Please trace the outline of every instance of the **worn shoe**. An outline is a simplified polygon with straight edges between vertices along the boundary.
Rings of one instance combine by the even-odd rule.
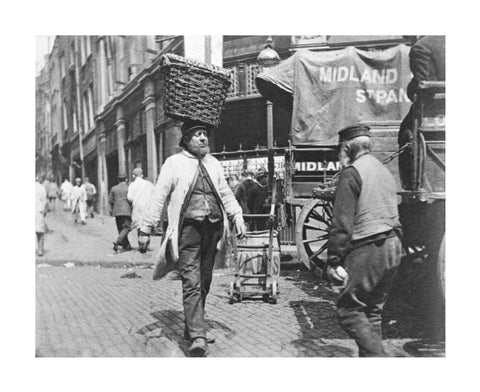
[[[208,349],[206,341],[206,339],[201,337],[196,337],[198,338],[194,338],[192,343],[188,351],[191,357],[206,357]]]
[[[215,343],[215,338],[208,333],[210,332],[207,332],[206,335],[206,341],[208,344],[212,344]],[[191,340],[190,335],[187,329],[185,329],[184,332],[184,340],[188,342]]]
[[[81,223],[82,225],[86,225],[86,221],[82,221]]]
[[[117,243],[113,242],[113,250],[116,252],[118,252],[118,247]]]

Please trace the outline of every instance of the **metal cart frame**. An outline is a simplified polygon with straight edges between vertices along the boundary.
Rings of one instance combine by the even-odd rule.
[[[268,219],[269,230],[247,232],[246,241],[242,243],[238,243],[234,241],[234,279],[230,282],[229,299],[230,304],[237,302],[241,302],[245,297],[261,296],[265,302],[269,302],[273,304],[277,303],[278,289],[278,283],[280,271],[280,257],[279,246],[274,247],[274,238],[278,239],[278,233],[276,229],[276,187],[273,187],[269,214],[244,214],[244,218],[251,219]],[[264,272],[258,271],[251,273],[247,271],[250,262],[260,259],[265,262]],[[239,257],[239,251],[260,251],[249,259]],[[248,244],[249,238],[268,238],[268,243],[256,244]]]

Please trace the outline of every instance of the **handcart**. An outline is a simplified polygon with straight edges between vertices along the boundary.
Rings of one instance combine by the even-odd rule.
[[[240,302],[245,298],[257,297],[261,296],[264,301],[274,304],[277,302],[278,290],[278,283],[280,271],[280,250],[278,237],[278,233],[276,229],[276,190],[273,186],[271,205],[269,214],[244,214],[244,218],[249,219],[268,219],[268,229],[260,231],[248,231],[245,238],[234,241],[234,278],[230,283],[230,289],[229,293],[230,303]]]

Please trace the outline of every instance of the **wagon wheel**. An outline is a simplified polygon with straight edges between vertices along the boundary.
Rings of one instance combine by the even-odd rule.
[[[438,249],[438,253],[436,255],[436,260],[432,260],[435,264],[435,268],[438,291],[444,302],[445,298],[445,236],[443,235]]]
[[[310,269],[316,266],[323,267],[326,259],[326,255],[328,235],[331,225],[331,221],[333,213],[333,207],[332,202],[318,199],[312,199],[305,204],[298,217],[295,230],[295,238],[301,261]]]

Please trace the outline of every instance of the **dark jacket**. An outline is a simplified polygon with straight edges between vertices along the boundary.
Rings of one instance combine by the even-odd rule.
[[[445,36],[423,36],[412,46],[409,57],[410,59],[410,68],[413,74],[413,78],[409,84],[407,90],[407,94],[410,99],[413,99],[413,97],[416,92],[419,82],[424,81],[445,81]]]
[[[417,40],[412,47],[409,55],[410,61],[410,66],[413,76],[407,88],[407,94],[410,100],[413,100],[418,88],[418,84],[422,81],[445,81],[445,36],[424,36]],[[402,122],[400,128],[398,135],[398,142],[401,147],[406,143],[411,141],[411,132],[413,125],[413,104],[409,112]],[[402,154],[399,158],[400,172],[403,186],[410,190],[412,185],[410,183],[413,178],[407,178],[407,173],[411,173],[411,169],[406,170],[411,161],[411,154]]]
[[[255,181],[251,179],[247,179],[239,184],[235,193],[235,196],[242,209],[243,214],[261,213],[265,197],[262,191],[262,187]]]
[[[369,154],[367,154],[342,171],[337,187],[334,205],[332,224],[329,234],[328,249],[328,257],[330,261],[342,264],[352,249],[382,239],[400,235],[401,229],[398,214],[395,185],[392,175],[384,166]],[[361,161],[369,163],[366,165],[360,165]]]
[[[131,216],[132,211],[131,206],[127,198],[128,186],[126,182],[122,182],[112,187],[109,196],[109,202],[112,212],[112,216]]]

